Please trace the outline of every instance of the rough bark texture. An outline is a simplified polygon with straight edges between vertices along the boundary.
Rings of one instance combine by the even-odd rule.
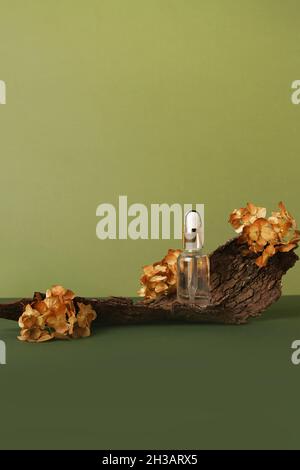
[[[163,297],[154,301],[143,301],[135,302],[130,298],[119,297],[99,298],[89,298],[75,297],[76,301],[92,304],[98,315],[97,322],[104,325],[124,324],[140,324],[166,321],[205,322],[235,324],[245,323],[251,317],[259,316],[266,308],[279,299],[281,295],[281,279],[288,269],[292,267],[299,258],[293,251],[286,253],[278,253],[270,259],[266,267],[259,269],[254,262],[257,255],[243,256],[243,246],[239,244],[236,237],[217,249],[210,255],[211,271],[211,290],[212,300],[211,305],[204,307],[178,303],[175,296],[169,297]],[[22,312],[26,304],[32,301],[32,299],[23,299],[10,304],[0,304],[0,318],[17,320]]]

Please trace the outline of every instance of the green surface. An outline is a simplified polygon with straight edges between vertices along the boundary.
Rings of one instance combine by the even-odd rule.
[[[244,326],[192,325],[166,324],[162,325],[100,328],[89,339],[66,342],[60,341],[42,344],[25,344],[15,340],[18,329],[15,322],[0,320],[0,338],[7,342],[7,365],[0,366],[0,448],[100,448],[105,449],[124,448],[195,448],[199,449],[230,448],[300,448],[299,425],[300,367],[291,364],[291,342],[300,338],[300,297],[284,297],[260,318]]]
[[[300,78],[299,26],[300,4],[299,0],[34,0],[0,0],[0,79],[7,83],[7,104],[0,107],[0,148],[1,156],[0,189],[1,251],[0,296],[31,296],[34,290],[43,291],[54,283],[60,283],[83,295],[99,296],[116,295],[135,295],[141,266],[162,258],[167,248],[180,246],[180,241],[101,241],[96,238],[96,206],[105,202],[117,203],[119,195],[126,194],[131,203],[205,203],[206,217],[206,249],[210,251],[233,235],[227,221],[229,212],[249,200],[272,209],[281,198],[296,218],[300,217],[299,181],[300,159],[299,119],[300,107],[291,103],[291,83]],[[300,263],[285,279],[285,294],[299,294]]]

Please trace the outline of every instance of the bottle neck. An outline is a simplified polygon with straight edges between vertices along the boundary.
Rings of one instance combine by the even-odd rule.
[[[184,250],[189,250],[187,251],[193,250],[197,251],[202,249],[202,241],[200,237],[200,233],[198,232],[194,234],[186,234],[185,232],[183,239],[183,244]]]
[[[202,254],[202,250],[201,248],[197,248],[190,246],[188,245],[190,244],[186,244],[184,248],[184,252],[194,254],[200,254],[200,255]]]

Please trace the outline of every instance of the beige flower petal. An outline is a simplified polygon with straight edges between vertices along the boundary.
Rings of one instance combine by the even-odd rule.
[[[36,301],[38,302],[34,302],[33,305],[34,309],[40,313],[41,314],[43,314],[47,312],[48,308],[47,304],[43,301]]]
[[[37,342],[43,342],[51,340],[54,338],[54,334],[53,333],[51,334],[46,331],[44,331],[39,337],[37,340]]]
[[[265,248],[265,252],[269,257],[274,255],[276,253],[276,249],[275,249],[274,245],[271,244],[269,245]]]
[[[138,291],[138,296],[143,297],[145,296],[146,290],[146,286],[142,286]]]
[[[155,291],[156,293],[160,293],[166,291],[168,287],[166,283],[162,282],[159,282],[155,287]]]
[[[82,328],[78,326],[75,327],[72,337],[78,339],[76,338],[86,337],[90,336],[90,328],[88,327]]]
[[[292,249],[297,247],[297,244],[295,243],[289,243],[285,245],[279,246],[278,251],[283,252],[288,252],[292,250]]]
[[[54,338],[64,340],[70,340],[70,336],[67,335],[69,334],[63,334],[56,332],[54,332],[53,335]]]
[[[167,279],[167,276],[165,275],[154,275],[156,276],[152,276],[149,280],[152,284],[154,281],[154,283],[159,281],[163,281]]]
[[[261,268],[266,266],[269,256],[265,253],[262,254],[262,255],[257,258],[255,262],[257,266]]]

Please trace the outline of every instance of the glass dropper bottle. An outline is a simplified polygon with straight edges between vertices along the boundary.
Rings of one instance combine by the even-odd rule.
[[[203,306],[210,304],[210,279],[209,256],[202,254],[203,243],[201,233],[202,223],[200,215],[196,210],[191,210],[185,214],[184,224],[183,239],[184,251],[179,255],[177,263],[177,297],[180,302],[197,304]]]

